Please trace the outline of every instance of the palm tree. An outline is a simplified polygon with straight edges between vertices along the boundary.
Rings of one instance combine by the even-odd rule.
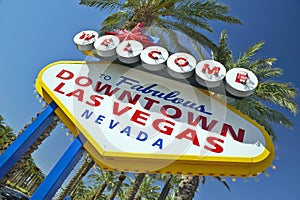
[[[115,12],[102,22],[100,32],[108,31],[118,28],[129,30],[133,29],[139,22],[143,22],[146,27],[157,27],[164,28],[172,33],[172,30],[176,30],[187,35],[191,38],[212,49],[216,49],[216,45],[198,30],[202,29],[211,33],[214,31],[209,24],[209,21],[213,21],[218,20],[226,23],[241,24],[240,20],[232,16],[228,15],[229,7],[217,1],[170,0],[129,0],[125,1],[119,0],[80,0],[79,3],[87,6],[99,8],[102,10],[107,10]]]
[[[297,88],[292,85],[292,83],[277,82],[279,76],[282,75],[282,69],[272,66],[276,59],[271,57],[253,60],[256,54],[263,46],[264,42],[259,42],[248,49],[245,53],[238,57],[236,61],[233,60],[233,56],[227,45],[227,35],[225,30],[221,34],[218,50],[214,55],[214,59],[222,63],[227,69],[227,70],[238,67],[243,67],[253,72],[258,78],[259,82],[258,86],[252,95],[241,100],[230,98],[227,101],[237,109],[262,125],[273,138],[276,139],[276,135],[272,127],[272,124],[285,126],[287,128],[293,127],[292,122],[281,112],[276,109],[279,105],[279,109],[284,109],[295,115],[298,113],[298,106],[295,100],[297,93]],[[276,108],[274,109],[271,106]]]
[[[154,26],[165,28],[168,30],[176,30],[185,34],[211,49],[214,53],[213,58],[223,64],[228,69],[236,67],[241,67],[246,68],[254,72],[259,77],[259,83],[258,87],[252,96],[239,100],[227,98],[228,103],[232,105],[242,112],[258,122],[265,127],[269,134],[276,140],[275,132],[272,128],[273,124],[283,125],[286,127],[292,127],[292,123],[285,115],[278,111],[267,106],[272,103],[288,110],[295,115],[298,110],[297,104],[295,102],[295,97],[297,93],[297,89],[290,83],[280,83],[270,79],[275,78],[282,74],[281,69],[272,67],[273,62],[277,59],[271,58],[260,59],[252,61],[255,54],[262,46],[262,42],[258,43],[248,50],[234,62],[232,53],[227,46],[226,33],[222,33],[219,45],[215,45],[206,37],[198,32],[202,29],[212,32],[212,30],[208,23],[209,20],[219,20],[229,23],[241,23],[238,19],[227,15],[228,11],[228,7],[215,1],[200,2],[198,1],[187,1],[155,0],[141,1],[129,0],[125,3],[120,1],[81,0],[79,4],[95,7],[102,9],[109,9],[116,12],[104,20],[100,31],[111,30],[115,28],[120,28],[130,30],[139,22],[144,22],[146,27]],[[199,176],[182,176],[182,180],[186,184],[180,184],[180,188],[176,194],[176,199],[190,199],[194,194],[199,183]],[[190,187],[190,195],[187,196],[186,187]],[[168,32],[168,36],[173,37]],[[143,178],[143,173],[139,175]]]
[[[93,197],[93,198],[91,199],[96,200],[102,195],[106,188],[107,188],[110,190],[114,184],[115,178],[116,178],[113,172],[104,170],[99,169],[101,168],[96,168],[96,170],[88,176],[88,178],[93,180],[94,184],[98,184],[101,183],[101,184],[97,192]]]
[[[128,193],[130,189],[129,185],[126,184],[126,187],[122,188],[120,188],[119,192],[118,190],[117,198],[118,200],[122,200],[126,198],[128,195]]]
[[[115,12],[102,22],[100,32],[108,31],[118,28],[130,30],[136,26],[139,22],[143,22],[147,28],[153,26],[163,28],[164,32],[162,35],[171,38],[173,44],[175,44],[184,49],[184,46],[179,44],[177,34],[173,31],[178,31],[192,38],[197,42],[212,49],[216,50],[217,46],[204,35],[197,30],[202,29],[209,32],[213,32],[213,31],[208,22],[216,20],[228,23],[232,23],[241,24],[240,20],[234,17],[228,15],[229,7],[216,1],[201,1],[203,2],[188,0],[181,1],[177,0],[132,0],[124,1],[118,0],[114,1],[110,0],[80,0],[80,4],[92,7],[100,8],[102,10],[108,9]],[[134,197],[138,189],[139,185],[135,185],[134,189],[129,192],[131,196],[129,199]],[[137,177],[139,181],[146,175],[140,173]],[[163,42],[167,39],[160,38]]]
[[[15,138],[15,136],[13,132],[13,129],[12,128],[8,126],[4,126],[3,128],[0,128],[0,153],[4,152],[5,150],[9,145]]]
[[[13,129],[10,127],[5,123],[5,119],[0,115],[0,154],[4,151],[15,138],[15,134],[13,133]]]
[[[197,190],[199,183],[199,176],[194,176],[182,175],[181,180],[179,184],[177,193],[175,195],[175,200],[192,200]]]
[[[51,131],[58,125],[59,121],[59,120],[56,116],[53,120],[40,136],[38,138],[27,151],[9,171],[0,181],[0,185],[5,185],[6,182],[11,178],[19,171],[21,170],[22,166],[23,163],[27,160],[31,158],[31,155],[48,136],[50,136]],[[25,129],[30,125],[26,123],[23,129],[19,131],[18,136],[22,134]],[[31,123],[33,122],[35,118],[31,118]],[[38,111],[37,116],[41,113],[39,112]]]
[[[74,194],[72,195],[72,199],[75,199],[82,200],[86,199],[88,191],[88,189],[84,182],[85,181],[80,180],[76,187]]]
[[[5,120],[1,114],[0,116],[0,129],[4,129],[5,127]]]
[[[58,200],[63,200],[68,194],[72,194],[72,193],[75,189],[75,188],[80,181],[88,172],[95,163],[91,157],[87,154],[78,170],[76,172],[65,188],[60,194],[58,198]]]
[[[125,179],[126,179],[126,175],[125,172],[121,172],[118,177],[118,180],[113,188],[111,193],[109,197],[109,200],[114,200],[114,199],[117,195],[119,191],[122,186]]]
[[[158,198],[159,196],[159,195],[158,191],[160,190],[160,186],[154,184],[157,180],[154,176],[148,175],[146,175],[141,184],[138,191],[137,195],[136,200],[141,200],[143,198],[149,200],[154,200]]]
[[[175,175],[161,174],[158,179],[164,183],[164,186],[161,192],[159,199],[160,200],[169,199],[167,198],[174,199],[175,197],[174,195],[174,198],[171,198],[172,194],[170,194],[171,189],[174,194],[177,192],[177,189],[181,179],[181,176],[179,175]]]
[[[292,122],[281,112],[280,112],[267,106],[273,104],[289,111],[295,115],[298,113],[298,107],[295,98],[297,94],[297,89],[290,83],[282,83],[272,79],[278,78],[282,73],[282,69],[275,67],[271,67],[276,60],[275,58],[267,58],[252,60],[255,56],[258,50],[260,50],[264,43],[260,42],[251,47],[235,61],[233,60],[233,56],[227,45],[227,34],[225,30],[221,34],[220,41],[218,47],[218,51],[215,51],[212,58],[220,62],[225,66],[227,70],[238,67],[246,68],[254,72],[258,78],[259,82],[258,86],[255,91],[251,96],[243,98],[244,99],[227,98],[227,102],[243,113],[263,126],[275,141],[276,139],[276,135],[272,127],[273,124],[280,125],[290,128],[293,126]],[[183,176],[178,192],[176,195],[175,199],[179,200],[186,199],[190,199],[187,194],[193,195],[198,187],[191,187],[199,183],[199,176]],[[226,182],[217,177],[229,190],[230,189]],[[220,94],[216,96],[223,98]]]
[[[126,200],[133,200],[135,197],[138,191],[141,184],[142,184],[144,177],[145,179],[146,174],[144,173],[137,173],[133,176],[135,176],[135,180],[132,184],[128,192],[128,194],[125,199]]]

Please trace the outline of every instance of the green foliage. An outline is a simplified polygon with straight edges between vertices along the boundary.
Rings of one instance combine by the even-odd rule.
[[[276,139],[275,133],[272,127],[272,124],[282,125],[290,129],[293,125],[292,122],[283,114],[281,108],[288,111],[295,115],[298,113],[298,106],[295,100],[298,91],[296,87],[294,87],[292,83],[284,83],[276,81],[282,74],[282,70],[277,67],[273,67],[273,64],[276,60],[276,58],[265,58],[255,59],[257,53],[263,46],[265,42],[259,42],[251,47],[241,55],[234,62],[232,53],[229,49],[227,43],[227,36],[226,31],[222,31],[217,51],[214,52],[213,58],[223,64],[227,70],[238,67],[249,69],[258,77],[259,83],[255,91],[252,95],[241,100],[232,99],[228,100],[233,106],[266,128],[267,132]],[[277,110],[279,105],[279,111]]]
[[[13,133],[13,129],[5,123],[5,119],[0,115],[0,154],[15,138],[15,134]]]
[[[183,0],[185,1],[177,0],[135,0],[121,1],[113,0],[109,1],[95,0],[79,0],[80,4],[101,9],[102,10],[108,9],[114,13],[106,18],[102,23],[100,32],[111,31],[114,29],[125,29],[130,30],[140,22],[144,22],[146,27],[158,27],[179,31],[187,35],[203,45],[215,50],[216,47],[211,40],[198,30],[203,30],[212,33],[213,29],[209,24],[210,21],[219,21],[234,24],[241,24],[240,20],[232,16],[228,15],[229,7],[217,1],[203,1]]]

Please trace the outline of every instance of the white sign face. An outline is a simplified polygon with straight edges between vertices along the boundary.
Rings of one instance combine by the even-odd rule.
[[[89,144],[87,149],[97,161],[111,169],[128,170],[153,171],[166,172],[164,171],[201,174],[251,175],[265,169],[272,162],[273,150],[272,142],[263,128],[222,103],[196,88],[176,81],[141,71],[116,64],[106,63],[70,63],[58,62],[47,67],[40,73],[37,83],[37,89],[42,93],[41,87],[77,127],[87,139]],[[208,167],[203,173],[198,171],[202,165]],[[232,169],[232,163],[236,165],[236,169]],[[136,161],[132,167],[132,160]],[[148,165],[150,161],[155,164]],[[241,166],[247,166],[244,170]],[[109,164],[105,163],[109,159]]]

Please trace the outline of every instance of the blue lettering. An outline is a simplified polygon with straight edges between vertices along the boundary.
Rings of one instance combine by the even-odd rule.
[[[131,127],[129,126],[128,126],[121,131],[119,132],[122,133],[126,133],[128,137],[129,136],[130,136]]]
[[[142,131],[140,131],[139,134],[136,139],[140,141],[146,141],[148,137],[148,134]]]
[[[106,116],[100,115],[99,115],[97,119],[96,118],[95,123],[101,124],[101,123],[105,117]]]
[[[84,118],[89,119],[93,113],[93,112],[88,111],[90,110],[85,110],[83,114],[82,113],[81,117],[86,117]],[[90,112],[90,113],[89,114],[89,112]]]
[[[124,83],[130,85],[134,84],[132,82],[139,83],[140,82],[130,78],[128,78],[124,76],[119,77],[122,79],[117,83],[116,82],[116,86],[118,86]],[[129,79],[131,82],[128,81]]]
[[[117,122],[114,124],[113,125],[114,121],[115,120],[111,120],[109,127],[111,129],[112,129],[118,125],[120,123],[118,122]]]
[[[163,141],[160,137],[157,141],[152,144],[152,146],[159,146],[160,149],[162,149]]]

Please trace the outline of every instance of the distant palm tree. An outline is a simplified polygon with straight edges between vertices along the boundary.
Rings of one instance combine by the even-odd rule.
[[[164,184],[163,189],[161,189],[165,191],[161,191],[161,196],[160,194],[159,200],[164,200],[164,198],[162,197],[166,196],[166,199],[175,199],[170,196],[174,195],[177,192],[179,183],[180,183],[181,177],[180,175],[173,175],[165,174],[161,174],[158,178],[158,180],[162,181]],[[172,189],[172,194],[170,194],[170,192]]]
[[[80,0],[79,3],[87,6],[99,8],[103,11],[105,9],[114,12],[102,22],[100,33],[108,30],[110,31],[114,29],[124,29],[131,30],[140,22],[144,22],[146,27],[157,27],[164,28],[169,32],[168,36],[174,35],[173,30],[175,30],[185,34],[203,45],[216,50],[216,45],[203,34],[198,31],[202,29],[209,32],[213,32],[213,30],[209,24],[210,21],[221,21],[227,23],[232,23],[241,24],[240,20],[234,17],[228,15],[229,7],[217,1],[205,1],[183,0],[129,0],[125,1],[119,0]]]
[[[88,189],[84,182],[85,181],[80,180],[76,187],[74,194],[70,197],[73,199],[79,200],[83,200],[87,199]]]
[[[156,200],[159,196],[158,190],[159,191],[161,187],[159,185],[155,185],[155,183],[157,180],[154,176],[148,175],[146,175],[142,182],[140,186],[136,197],[135,200],[147,199],[148,200]]]
[[[0,116],[0,129],[4,129],[5,127],[5,120],[1,114]]]
[[[118,181],[115,184],[109,197],[109,200],[114,200],[123,184],[123,183],[126,178],[126,174],[125,172],[121,172],[118,177]]]
[[[5,128],[0,128],[0,154],[6,150],[6,149],[15,138],[15,134],[13,133],[13,129],[11,127],[7,126],[3,127]]]
[[[4,151],[15,138],[15,134],[13,133],[13,129],[5,123],[5,119],[0,115],[0,154]]]
[[[118,192],[117,197],[116,199],[120,200],[124,200],[128,195],[128,193],[130,189],[129,185],[125,186],[127,187],[121,188],[120,189]]]
[[[12,178],[17,172],[21,170],[23,163],[27,160],[31,158],[31,155],[48,136],[50,136],[51,131],[56,127],[59,122],[58,118],[56,116],[54,119],[44,131],[38,138],[30,147],[27,151],[17,162],[9,171],[0,181],[0,185],[5,185],[7,181],[8,180]],[[25,129],[30,125],[26,123],[23,129],[19,131],[18,136],[22,134]],[[31,123],[33,122],[35,118],[32,118]],[[39,112],[38,111],[37,116],[41,113]]]
[[[89,154],[87,154],[84,159],[82,163],[79,168],[73,176],[65,188],[60,194],[58,198],[58,200],[63,200],[68,194],[72,194],[75,189],[77,185],[88,172],[95,163]]]
[[[135,176],[135,179],[133,183],[132,183],[127,195],[125,199],[126,200],[133,200],[135,197],[142,183],[144,178],[145,178],[146,174],[144,173],[137,173],[133,176]]]
[[[94,172],[89,175],[88,178],[91,179],[94,184],[100,184],[100,186],[98,190],[94,196],[93,195],[92,200],[97,200],[102,195],[106,188],[107,188],[110,190],[114,184],[116,176],[115,176],[113,172],[104,170],[99,169],[101,168],[96,168]]]
[[[179,184],[177,192],[175,194],[175,200],[192,200],[197,190],[199,183],[199,176],[194,176],[182,175],[181,180]]]

